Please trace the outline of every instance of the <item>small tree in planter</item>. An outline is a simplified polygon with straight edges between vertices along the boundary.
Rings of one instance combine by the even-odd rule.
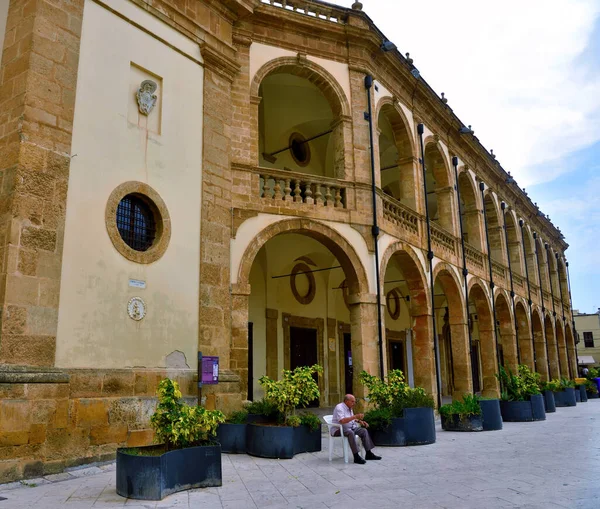
[[[404,376],[401,370],[392,370],[384,380],[370,374],[365,371],[361,372],[360,379],[369,392],[368,396],[370,404],[376,407],[365,414],[365,421],[369,423],[372,439],[376,445],[389,446],[396,446],[429,444],[435,442],[435,424],[433,410],[434,405],[433,398],[425,392],[424,388],[411,388],[405,381]]]
[[[588,399],[596,399],[599,397],[596,382],[586,378],[585,387]]]
[[[442,428],[447,431],[483,431],[482,411],[479,403],[479,399],[476,395],[470,394],[464,394],[461,400],[456,400],[449,404],[443,405],[438,409],[441,416]]]
[[[265,375],[258,380],[265,392],[265,401],[274,406],[276,410],[277,422],[265,423],[248,423],[247,428],[247,439],[246,446],[248,454],[270,458],[291,458],[294,454],[302,452],[313,452],[321,449],[320,429],[309,430],[307,426],[303,425],[303,417],[306,423],[309,418],[296,415],[296,408],[306,406],[320,395],[319,387],[313,377],[313,373],[322,373],[322,367],[318,365],[299,367],[293,370],[283,370],[281,380],[274,380]]]
[[[540,374],[531,371],[526,365],[519,365],[517,374],[512,373],[512,371],[501,366],[499,375],[497,375],[500,381],[502,389],[500,406],[503,420],[510,422],[521,422],[541,420],[545,420],[545,416],[544,399],[540,392]]]
[[[556,412],[556,406],[555,393],[562,390],[561,387],[560,380],[554,379],[555,380],[543,381],[540,382],[540,389],[544,397],[545,407],[546,413],[551,413]]]
[[[122,448],[117,450],[117,493],[124,497],[149,500],[159,500],[172,493],[192,488],[222,486],[221,457],[221,449],[219,444],[213,441],[217,427],[225,418],[221,411],[209,411],[200,406],[191,407],[181,401],[182,395],[176,382],[167,378],[159,383],[157,392],[159,403],[155,412],[151,418],[151,424],[155,431],[155,439],[160,445],[131,448]]]
[[[558,380],[554,380],[554,384],[558,386],[554,391],[555,402],[557,407],[571,407],[576,406],[577,398],[576,394],[579,390],[576,386],[575,381],[565,378]]]

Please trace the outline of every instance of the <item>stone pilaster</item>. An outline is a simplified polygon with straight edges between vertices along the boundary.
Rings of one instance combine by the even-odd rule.
[[[45,366],[54,366],[62,257],[71,144],[83,8],[83,1],[59,0],[11,0],[9,7],[0,78],[0,300],[1,312],[0,363]]]

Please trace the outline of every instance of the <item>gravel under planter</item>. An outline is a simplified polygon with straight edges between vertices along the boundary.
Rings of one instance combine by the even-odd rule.
[[[221,452],[226,453],[241,454],[246,453],[246,424],[221,423],[217,429],[217,440],[221,445]]]
[[[554,394],[555,399],[556,407],[571,407],[576,406],[576,394],[574,388],[566,388],[561,391],[555,391]]]
[[[446,416],[441,414],[441,419],[442,429],[446,431],[461,432],[470,432],[483,431],[483,420],[481,415],[474,415],[462,417],[457,414]]]
[[[435,442],[436,438],[434,413],[432,408],[423,407],[419,408],[410,408],[404,409],[404,417],[400,418],[393,418],[391,424],[383,430],[375,430],[371,432],[371,436],[375,445],[380,446],[399,446],[422,445],[431,444]]]
[[[554,392],[550,390],[545,390],[543,393],[545,405],[545,409],[546,413],[552,413],[556,412],[556,406],[555,401]]]
[[[116,466],[116,492],[123,497],[145,500],[160,500],[169,495],[176,492],[194,488],[222,486],[221,451],[220,444],[210,446],[199,446],[173,450],[157,455],[148,455],[148,453],[162,446],[152,446],[117,449]],[[132,454],[124,451],[137,450],[141,454]]]
[[[587,401],[588,398],[587,395],[585,384],[580,384],[576,387],[576,391],[579,390],[580,394],[580,399],[582,403]]]
[[[483,431],[501,430],[503,426],[500,405],[500,401],[497,399],[490,399],[488,400],[479,400],[479,404],[482,410]]]
[[[545,420],[544,397],[540,394],[530,396],[530,399],[525,401],[501,401],[500,404],[503,422],[527,422]]]

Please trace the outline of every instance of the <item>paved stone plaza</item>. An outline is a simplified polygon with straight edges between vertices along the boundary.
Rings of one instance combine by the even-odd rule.
[[[384,460],[363,465],[343,464],[338,444],[333,462],[328,462],[327,439],[324,434],[322,453],[297,455],[293,460],[266,460],[243,455],[223,455],[223,487],[189,491],[170,496],[160,502],[126,500],[115,493],[115,464],[83,468],[48,478],[28,481],[29,486],[18,483],[0,486],[0,509],[18,509],[32,507],[44,509],[65,508],[75,509],[124,507],[129,508],[260,508],[264,507],[319,508],[464,508],[490,509],[497,508],[600,508],[600,442],[597,435],[600,430],[600,399],[573,407],[559,409],[544,422],[528,423],[505,423],[502,431],[474,433],[449,433],[438,430],[437,443],[429,446],[402,448],[377,448]]]

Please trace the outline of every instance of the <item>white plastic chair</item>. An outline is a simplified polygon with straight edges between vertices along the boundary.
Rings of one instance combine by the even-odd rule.
[[[333,415],[327,415],[322,417],[328,427],[329,443],[328,447],[329,451],[329,461],[332,461],[333,447],[335,439],[340,438],[342,439],[343,455],[345,463],[348,463],[349,459],[348,451],[349,447],[348,439],[343,433],[343,429],[341,424],[332,422]],[[359,451],[363,449],[362,442],[358,436],[355,436],[357,446],[359,449]],[[338,436],[331,436],[332,429],[339,429],[340,434],[338,438]]]

